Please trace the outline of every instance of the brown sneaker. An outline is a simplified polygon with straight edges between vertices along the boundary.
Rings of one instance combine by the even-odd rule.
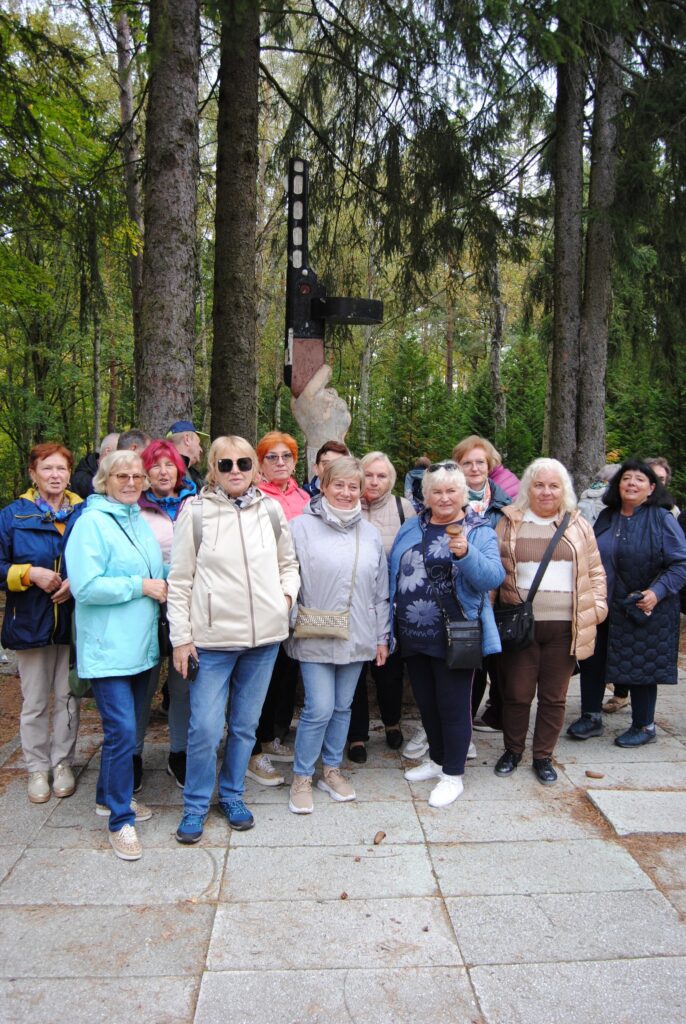
[[[602,707],[603,712],[612,714],[619,711],[627,707],[629,703],[629,697],[613,696]]]
[[[246,776],[251,779],[264,786],[278,786],[283,784],[285,780],[283,776],[273,767],[269,757],[265,754],[251,756],[249,760]]]
[[[347,802],[355,799],[356,795],[353,787],[342,774],[338,767],[324,766],[323,771],[323,778],[319,779],[317,783],[317,788],[329,794],[335,801],[342,802]]]
[[[312,780],[311,776],[304,776],[294,775],[290,789],[289,800],[289,810],[296,814],[309,814],[313,811],[312,788]]]
[[[66,798],[73,794],[75,790],[75,779],[70,766],[65,763],[60,763],[53,769],[53,792],[56,798]]]
[[[131,825],[126,824],[119,830],[115,832],[109,831],[109,841],[116,855],[121,859],[131,861],[140,859],[142,855],[142,848],[137,836],[135,828]]]

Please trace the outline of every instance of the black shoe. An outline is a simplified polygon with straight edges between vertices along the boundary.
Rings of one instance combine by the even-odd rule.
[[[357,743],[354,745],[350,745],[348,751],[348,759],[356,763],[361,764],[367,762],[367,753],[366,746],[361,743]]]
[[[556,772],[549,757],[538,759],[534,758],[532,767],[535,774],[541,784],[546,785],[552,785],[557,781],[558,777]]]
[[[506,749],[496,764],[494,770],[495,774],[502,776],[506,776],[512,774],[519,764],[522,756]]]
[[[133,792],[135,793],[139,792],[142,788],[143,767],[142,762],[142,756],[134,754],[132,757],[133,765]]]
[[[186,752],[182,751],[176,752],[170,751],[166,770],[168,775],[173,777],[178,787],[183,789],[185,784],[186,768]]]
[[[571,724],[567,730],[567,735],[578,740],[584,740],[590,737],[603,735],[604,727],[602,721],[602,715],[599,713],[582,713],[581,717]]]
[[[385,730],[386,742],[389,748],[393,750],[398,750],[403,745],[404,737],[400,727],[396,727]]]
[[[655,725],[640,727],[631,726],[627,731],[615,738],[614,742],[616,746],[627,748],[636,747],[655,742],[657,739]]]

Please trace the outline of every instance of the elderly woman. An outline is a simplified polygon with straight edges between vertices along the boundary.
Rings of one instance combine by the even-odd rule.
[[[243,802],[244,780],[260,715],[280,642],[288,635],[288,614],[299,588],[298,568],[286,520],[280,507],[257,489],[258,467],[256,452],[242,436],[221,436],[212,443],[208,458],[208,481],[199,498],[187,504],[176,527],[169,578],[168,608],[175,670],[190,680],[190,709],[183,816],[175,836],[181,843],[192,844],[201,838],[216,779],[216,754],[227,722],[228,734],[218,780],[219,807],[232,829],[245,830],[254,827],[254,817]]]
[[[159,544],[164,564],[168,568],[170,564],[174,527],[180,513],[187,501],[196,494],[196,484],[186,476],[186,466],[175,445],[166,440],[154,440],[143,450],[141,458],[151,486],[141,495],[138,503],[144,520],[148,523]],[[169,697],[168,720],[170,747],[166,770],[180,788],[184,787],[187,736],[190,707],[188,682],[169,664],[167,675],[167,685]],[[158,686],[162,660],[151,670],[147,701],[142,717],[137,723],[136,749],[134,756],[134,792],[138,792],[142,784],[142,757],[145,734],[149,719],[151,703]],[[160,658],[164,659],[168,653],[168,648],[160,651]]]
[[[350,706],[364,662],[374,659],[378,667],[384,665],[388,652],[389,619],[387,558],[377,529],[361,517],[360,497],[365,480],[359,460],[343,456],[326,467],[321,482],[321,494],[313,499],[303,515],[291,522],[293,539],[301,570],[301,585],[297,607],[292,615],[296,628],[288,643],[289,653],[300,661],[306,699],[296,734],[293,783],[290,790],[289,809],[295,814],[309,814],[313,811],[312,778],[320,754],[324,771],[316,786],[341,803],[355,799],[355,790],[339,771],[350,719]],[[336,630],[327,613],[335,612],[348,623]]]
[[[77,660],[79,675],[90,680],[103,725],[104,738],[96,795],[96,813],[109,817],[109,840],[117,856],[127,861],[140,859],[142,850],[134,825],[151,817],[151,810],[133,801],[133,760],[137,720],[146,701],[150,669],[159,661],[157,630],[159,606],[166,598],[165,572],[159,546],[141,514],[138,502],[147,478],[139,455],[127,450],[113,452],[102,460],[93,481],[94,491],[67,541],[66,556],[76,606]]]
[[[361,461],[365,481],[361,501],[362,516],[379,530],[387,557],[390,553],[396,535],[406,519],[414,517],[416,513],[411,502],[391,494],[396,482],[396,471],[386,454],[380,451],[368,453]],[[376,687],[380,714],[385,728],[386,742],[391,749],[399,749],[403,741],[400,723],[404,666],[399,651],[395,651],[381,667],[372,660],[369,665]],[[348,758],[354,762],[364,763],[367,757],[365,745],[369,737],[369,714],[367,684],[367,664],[360,675],[353,700],[348,738]]]
[[[472,733],[471,696],[473,669],[449,667],[446,663],[447,641],[444,617],[452,621],[468,620],[481,622],[483,655],[499,652],[500,646],[488,592],[499,585],[504,575],[494,532],[487,521],[468,507],[466,478],[454,461],[429,466],[423,479],[424,512],[404,524],[394,542],[390,557],[391,603],[395,618],[400,652],[406,662],[412,687],[429,743],[429,759],[404,773],[408,781],[437,780],[428,799],[432,807],[444,807],[454,802],[463,791],[463,775]]]
[[[248,777],[265,787],[283,784],[284,778],[274,767],[272,762],[293,762],[293,749],[280,741],[289,733],[293,715],[298,674],[298,667],[281,646],[279,650],[257,729],[256,741],[247,770]],[[280,505],[288,521],[300,514],[309,501],[310,495],[298,485],[293,474],[298,460],[298,444],[290,434],[272,431],[263,436],[256,446],[260,475],[258,488]]]
[[[68,797],[74,792],[75,782],[71,767],[79,723],[79,701],[70,711],[68,682],[72,608],[70,586],[63,564],[63,552],[67,537],[83,506],[80,497],[66,490],[73,465],[72,453],[61,444],[47,443],[34,446],[30,452],[28,470],[32,487],[0,512],[0,579],[7,594],[2,630],[2,646],[16,651],[22,692],[20,731],[24,759],[28,773],[28,799],[35,804],[50,800],[50,771],[53,775],[52,791],[56,797]],[[53,697],[51,739],[49,704]]]
[[[596,642],[596,627],[607,615],[605,575],[592,529],[576,508],[576,499],[567,469],[556,459],[540,458],[531,463],[524,472],[516,501],[505,509],[497,530],[506,578],[500,590],[500,603],[507,606],[528,600],[530,588],[552,542],[556,541],[533,601],[535,622],[533,642],[523,650],[506,653],[502,659],[504,752],[494,768],[498,776],[510,775],[519,764],[525,747],[531,705],[536,694],[538,701],[533,738],[533,771],[543,785],[555,784],[557,777],[551,758],[563,724],[567,689],[576,660],[590,656]]]
[[[619,747],[636,747],[657,741],[654,719],[658,685],[677,683],[677,661],[679,638],[679,592],[686,583],[686,539],[670,512],[671,499],[652,468],[641,460],[631,459],[624,462],[610,483],[603,499],[607,507],[598,517],[594,526],[603,566],[607,575],[609,615],[606,623],[599,630],[595,651],[581,663],[581,717],[566,730],[574,739],[583,740],[603,733],[601,705],[606,682],[627,688],[631,698],[632,725],[614,740]]]

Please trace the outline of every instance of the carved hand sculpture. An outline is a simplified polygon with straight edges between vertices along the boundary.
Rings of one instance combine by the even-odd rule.
[[[293,415],[306,437],[308,452],[308,466],[311,472],[317,450],[327,441],[332,440],[344,441],[351,422],[351,415],[344,400],[340,398],[335,389],[326,387],[331,377],[332,367],[325,363],[315,373],[303,390],[299,397],[291,399],[291,407]]]

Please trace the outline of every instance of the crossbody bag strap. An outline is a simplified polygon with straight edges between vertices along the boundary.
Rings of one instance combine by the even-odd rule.
[[[570,512],[565,512],[561,522],[557,528],[551,540],[548,545],[529,589],[528,601],[532,603],[553,554],[554,550],[565,531],[570,520]]]
[[[360,542],[359,536],[360,530],[359,522],[356,528],[356,545],[355,556],[351,581],[349,597],[345,611],[349,611],[352,603],[354,587],[356,576],[358,562]]]
[[[146,555],[138,546],[121,524],[115,516],[111,516],[113,520],[134,548],[142,557],[148,569],[149,575],[152,580],[153,577],[151,564]]]
[[[450,623],[450,619],[437,591],[429,574],[425,556],[425,543],[426,535],[424,531],[422,535],[422,557],[428,583],[434,597],[439,607],[447,627]],[[472,621],[468,620],[457,594],[455,592],[455,599],[459,609],[465,621]],[[480,619],[484,604],[485,596],[483,593],[477,615],[477,621]]]

